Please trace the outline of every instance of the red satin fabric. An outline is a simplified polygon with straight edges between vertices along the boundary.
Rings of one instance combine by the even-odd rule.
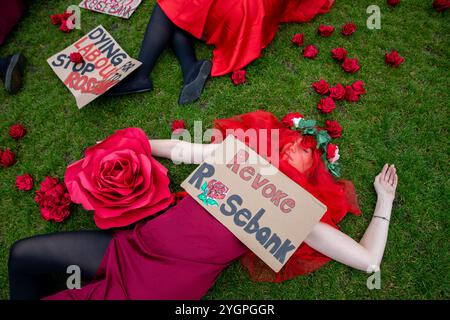
[[[214,45],[213,58],[212,76],[220,76],[242,68],[254,60],[260,57],[261,52],[272,40],[276,34],[279,24],[290,22],[303,23],[309,21],[319,14],[323,14],[329,11],[335,0],[158,0],[159,5],[173,23],[182,29],[190,33],[197,38],[205,40],[210,45]]]

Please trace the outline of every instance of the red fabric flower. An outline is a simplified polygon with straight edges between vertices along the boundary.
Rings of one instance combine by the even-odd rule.
[[[397,6],[400,2],[400,0],[387,0],[388,5],[392,6],[393,7]]]
[[[357,80],[351,85],[353,90],[354,90],[357,95],[366,94],[366,90],[365,89],[362,81],[361,80]]]
[[[343,100],[345,97],[345,89],[343,85],[339,83],[329,89],[330,95],[330,97],[336,100]]]
[[[328,93],[329,91],[329,85],[325,80],[321,79],[318,81],[313,83],[312,86],[317,93],[321,95],[324,95]]]
[[[432,5],[435,10],[439,12],[443,12],[450,8],[450,1],[448,0],[434,0]]]
[[[24,191],[28,191],[32,189],[34,185],[33,177],[29,174],[27,173],[16,177],[16,179],[15,186],[16,186],[18,190]]]
[[[234,70],[231,76],[232,81],[235,86],[242,84],[246,82],[246,71],[244,70]]]
[[[65,184],[57,179],[53,177],[48,176],[41,182],[40,189],[36,191],[35,200],[39,207],[41,212],[41,216],[47,221],[53,220],[57,222],[61,222],[65,220],[70,214],[70,209],[71,199]]]
[[[358,59],[356,58],[353,59],[347,58],[346,57],[341,65],[341,66],[344,71],[350,73],[356,73],[360,68],[359,64],[358,63]]]
[[[26,130],[24,126],[20,124],[15,124],[11,126],[10,125],[9,132],[10,137],[16,140],[17,140],[24,137],[26,134]]]
[[[303,55],[305,58],[312,59],[316,58],[318,54],[318,49],[314,45],[310,44],[303,49]]]
[[[217,179],[213,179],[208,182],[207,186],[208,190],[207,195],[209,198],[218,199],[224,199],[226,195],[229,190],[230,189],[221,182],[216,180]]]
[[[358,95],[352,87],[353,86],[347,85],[345,88],[346,92],[345,95],[345,99],[350,102],[357,102],[359,100],[359,96]]]
[[[170,191],[166,168],[152,157],[150,144],[146,135],[140,128],[127,128],[116,132],[101,142],[87,149],[84,158],[68,166],[65,175],[65,181],[73,202],[82,204],[86,210],[94,210],[94,219],[97,226],[102,229],[125,226],[157,213],[166,208],[173,202],[173,195]]]
[[[295,119],[305,118],[303,116],[303,115],[297,112],[293,112],[284,116],[282,120],[281,120],[284,125],[288,127],[292,127],[295,125],[294,120]]]
[[[72,62],[76,64],[81,63],[85,60],[84,59],[83,56],[78,52],[72,52],[72,54],[71,52],[69,56],[71,61]]]
[[[349,36],[353,34],[356,30],[356,25],[353,23],[348,23],[343,26],[341,31],[342,35],[347,36]]]
[[[299,46],[303,46],[304,42],[304,33],[298,34],[300,33],[295,33],[297,34],[294,34],[291,40],[295,45]]]
[[[53,14],[55,15],[50,15],[51,23],[54,25],[58,25],[62,23],[62,15],[60,14]]]
[[[326,152],[326,158],[332,163],[334,163],[339,160],[340,156],[339,154],[339,150],[338,146],[332,143],[328,143],[327,145]]]
[[[338,122],[333,120],[326,120],[325,126],[324,130],[325,129],[332,138],[340,138],[342,135],[342,128]]]
[[[15,164],[16,160],[15,158],[15,154],[11,151],[8,149],[4,149],[6,150],[0,150],[0,166],[5,167],[9,167]]]
[[[333,99],[329,97],[327,97],[322,99],[321,99],[317,107],[320,111],[324,113],[328,113],[332,112],[335,108],[335,103]]]
[[[62,16],[62,20],[65,21],[69,19],[73,13],[72,11],[69,12],[67,11],[63,13]]]
[[[318,29],[318,32],[320,36],[324,37],[328,37],[332,35],[334,31],[335,30],[333,26],[329,25],[320,25]]]
[[[385,56],[385,62],[392,67],[397,67],[405,61],[405,59],[399,55],[397,51],[396,50],[392,50],[391,53],[386,53]]]
[[[172,132],[176,133],[181,131],[186,128],[184,120],[180,119],[177,119],[172,122]]]
[[[61,24],[59,29],[64,32],[67,33],[69,33],[73,30],[71,29],[67,26],[67,21],[65,20],[63,20]]]
[[[344,60],[347,56],[347,52],[344,48],[340,47],[333,49],[331,51],[332,58],[338,61],[340,61]]]

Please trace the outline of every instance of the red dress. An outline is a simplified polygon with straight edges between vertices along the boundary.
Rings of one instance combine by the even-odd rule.
[[[303,23],[311,20],[318,14],[322,14],[328,12],[335,0],[195,0],[158,0],[159,5],[173,23],[182,29],[190,33],[197,38],[205,40],[207,44],[214,45],[213,58],[212,76],[220,76],[242,68],[254,60],[260,57],[261,52],[272,40],[278,30],[279,24],[290,22]]]

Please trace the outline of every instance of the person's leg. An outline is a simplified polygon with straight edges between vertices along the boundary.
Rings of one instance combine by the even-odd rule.
[[[19,53],[6,57],[0,57],[0,78],[3,81],[6,91],[11,94],[15,94],[22,86],[22,79],[25,63],[25,59],[23,55]]]
[[[182,71],[184,84],[179,97],[179,104],[187,104],[193,102],[199,98],[211,70],[211,62],[207,60],[202,60],[198,61],[196,57],[192,36],[186,32],[176,27],[171,42],[171,46],[180,64]]]
[[[92,280],[98,268],[112,237],[111,233],[96,231],[80,231],[78,232],[64,232],[52,234],[36,236],[18,241],[11,247],[8,266],[9,270],[10,299],[15,300],[21,300],[40,299],[65,288],[65,280],[70,275],[66,274],[68,266],[72,265],[76,265],[80,268],[82,281],[88,281]],[[60,276],[60,283],[55,283],[54,276]]]
[[[153,11],[148,24],[141,47],[138,59],[142,64],[138,69],[118,84],[108,91],[108,95],[120,95],[132,93],[143,92],[151,90],[152,86],[149,76],[157,60],[169,43],[174,31],[175,26],[165,14],[157,3]]]

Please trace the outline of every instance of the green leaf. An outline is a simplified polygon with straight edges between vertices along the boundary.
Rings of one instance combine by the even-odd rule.
[[[198,198],[204,202],[206,203],[207,198],[205,193],[201,193],[203,194],[198,195]]]
[[[341,168],[339,164],[340,163],[333,163],[335,164],[330,163],[328,164],[328,168],[334,177],[340,177],[341,172]]]
[[[213,206],[218,206],[218,205],[217,201],[211,198],[208,198],[206,204]]]
[[[201,190],[204,191],[207,189],[207,182],[205,181],[201,187]]]
[[[317,146],[317,148],[321,148],[323,147],[325,148],[327,144],[331,141],[331,138],[327,132],[323,130],[324,131],[319,131],[316,136]]]

